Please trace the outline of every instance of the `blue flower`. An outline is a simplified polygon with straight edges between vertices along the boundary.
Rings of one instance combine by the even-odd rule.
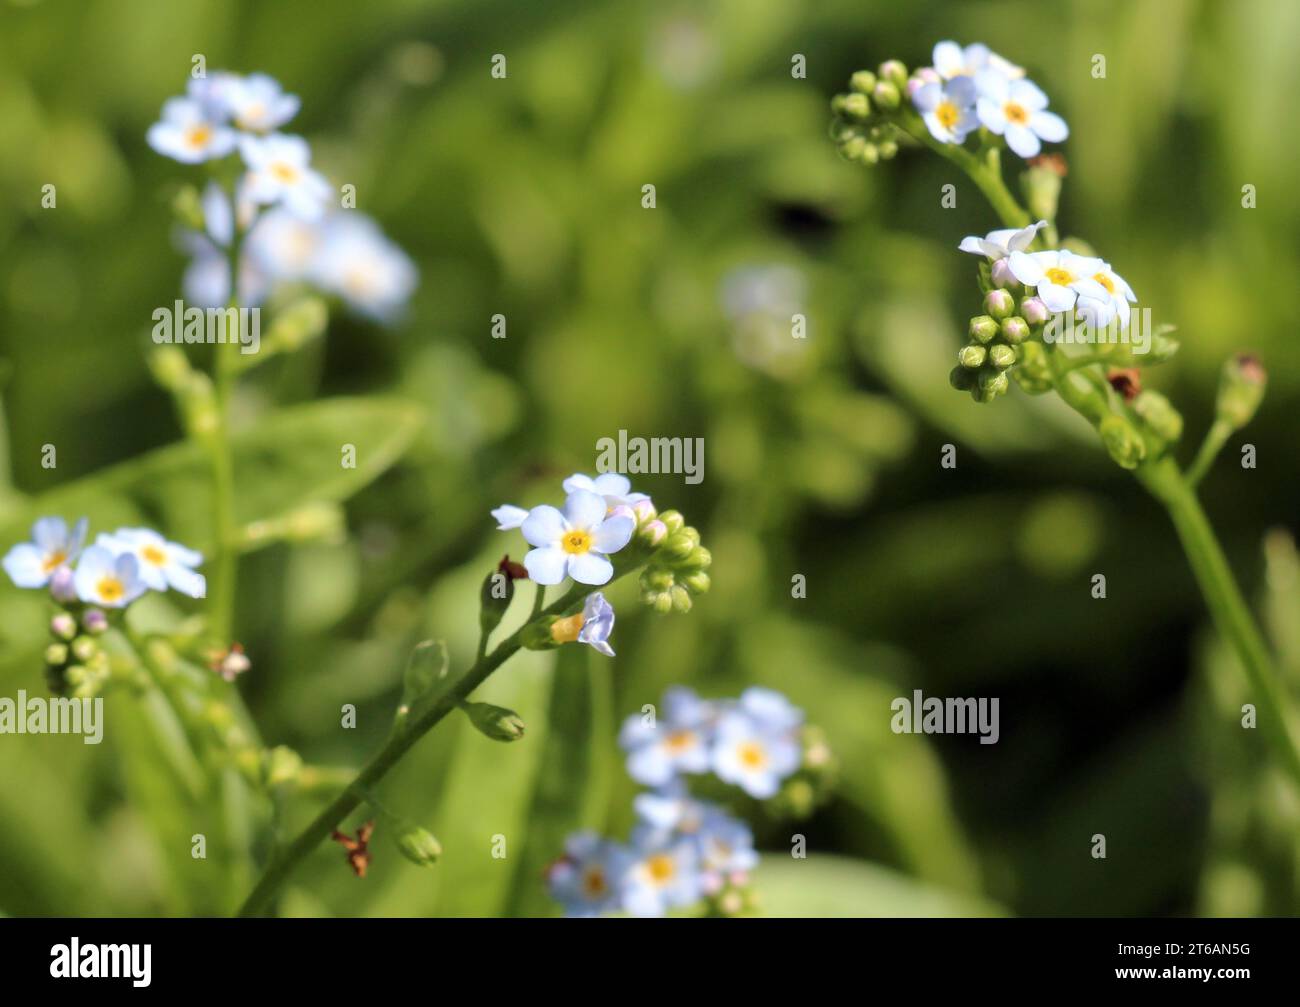
[[[75,571],[74,581],[78,597],[84,602],[110,608],[123,608],[146,591],[148,586],[140,576],[139,566],[135,556],[128,553],[116,555],[109,549],[99,545],[85,549]]]
[[[663,839],[657,836],[649,836],[633,848],[631,862],[623,877],[621,904],[626,911],[637,917],[655,917],[664,915],[668,910],[687,905],[699,899],[703,891],[696,846],[690,839],[683,837]]]
[[[743,884],[746,873],[757,866],[759,858],[754,848],[752,831],[745,823],[710,805],[694,835],[705,889],[709,892],[717,891],[727,883]]]
[[[578,642],[586,643],[605,656],[614,657],[615,653],[607,642],[615,624],[615,612],[601,592],[593,592],[585,601],[583,613],[583,624],[578,634]]]
[[[514,505],[504,504],[490,511],[491,516],[498,522],[497,530],[511,530],[521,527],[528,516],[529,511]]]
[[[576,473],[563,482],[562,487],[567,494],[581,490],[597,494],[606,499],[607,513],[611,514],[617,507],[624,506],[632,509],[639,502],[651,500],[647,494],[632,492],[630,480],[625,476],[617,473],[603,473],[593,478],[581,473]]]
[[[543,585],[560,584],[567,576],[579,583],[598,586],[606,583],[613,577],[613,567],[607,557],[626,546],[634,531],[635,521],[627,516],[606,517],[608,507],[603,497],[585,490],[578,490],[567,497],[563,512],[552,506],[544,505],[534,508],[520,527],[526,540],[535,547],[526,554],[523,562],[532,580]]]
[[[237,134],[211,113],[210,107],[192,98],[169,98],[163,105],[160,121],[150,126],[146,136],[147,142],[156,152],[180,162],[194,164],[225,157],[234,151],[238,139]]]
[[[388,239],[373,220],[356,210],[331,213],[323,223],[320,249],[312,265],[311,278],[324,289],[341,297],[352,310],[386,324],[397,321],[418,284],[418,272],[412,260],[394,243]]]
[[[804,718],[803,711],[791,703],[783,694],[768,688],[754,686],[745,690],[741,695],[737,704],[739,709],[753,718],[756,722],[773,731],[791,731],[802,725]]]
[[[70,531],[64,519],[57,517],[46,517],[35,521],[32,530],[32,542],[14,545],[3,559],[3,568],[19,588],[44,588],[56,573],[72,562],[82,550],[87,530],[87,518],[80,518]]]
[[[110,535],[100,534],[95,545],[106,548],[116,556],[131,555],[137,560],[139,577],[150,589],[163,592],[171,587],[192,598],[204,598],[206,590],[205,577],[193,570],[204,561],[201,554],[184,546],[167,540],[155,531],[145,528],[121,528]]]
[[[567,916],[592,917],[619,908],[625,874],[631,862],[631,855],[626,848],[589,831],[571,835],[565,842],[565,855],[548,867],[546,878],[551,896],[562,904]]]
[[[259,133],[269,132],[286,123],[296,115],[300,107],[300,99],[295,95],[285,93],[278,81],[266,74],[254,73],[235,81],[224,96],[224,102],[235,125],[242,130]]]
[[[710,745],[716,710],[714,706],[699,699],[693,691],[683,687],[675,687],[666,691],[662,705],[662,716],[650,721],[642,714],[634,714],[626,719],[620,732],[619,744],[628,753],[627,770],[634,780],[647,785],[657,787],[667,784],[679,773],[702,773],[708,770],[710,763]]]
[[[248,170],[245,182],[248,199],[259,205],[279,204],[296,215],[310,220],[321,217],[332,190],[326,179],[311,167],[311,149],[302,137],[276,133],[263,137],[244,134],[239,139],[239,148]]]
[[[768,696],[749,697],[748,703],[743,695],[742,701],[719,717],[711,753],[711,767],[720,780],[740,786],[752,797],[766,799],[775,795],[782,781],[798,769],[802,760],[802,752],[797,733],[798,711],[793,708],[783,709]]]

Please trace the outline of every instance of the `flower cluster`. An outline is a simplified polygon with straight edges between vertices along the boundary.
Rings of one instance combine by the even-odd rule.
[[[47,683],[56,694],[71,686],[79,697],[94,695],[110,675],[108,657],[94,640],[109,627],[105,609],[123,609],[149,590],[166,591],[169,587],[195,598],[205,597],[205,578],[194,569],[202,563],[202,556],[146,528],[121,528],[111,534],[100,534],[93,545],[85,547],[88,523],[83,517],[70,528],[62,517],[43,517],[33,524],[31,541],[14,545],[3,558],[3,568],[18,588],[47,589],[61,607],[49,623],[52,640],[45,653]]]
[[[890,59],[880,65],[878,73],[859,71],[850,80],[850,92],[837,96],[831,105],[839,118],[831,132],[845,158],[867,164],[894,156],[900,136],[922,139],[926,132],[939,144],[962,145],[970,134],[982,128],[986,144],[994,136],[1000,137],[1013,152],[1026,159],[1039,155],[1043,141],[1060,142],[1068,137],[1068,127],[1061,117],[1047,110],[1048,98],[1040,88],[1025,77],[1025,71],[978,43],[963,47],[948,39],[933,46],[932,66],[918,68],[910,76],[903,63]]]
[[[643,602],[661,612],[690,610],[693,596],[708,592],[711,555],[700,543],[700,535],[677,511],[658,512],[648,494],[633,492],[627,476],[608,472],[594,477],[578,473],[564,480],[561,487],[567,495],[562,509],[546,504],[527,509],[506,503],[490,511],[500,530],[520,530],[531,549],[524,555],[523,568],[530,580],[542,587],[560,584],[567,578],[581,585],[602,586],[614,578],[615,566],[610,557],[628,548],[635,560],[646,564],[641,581]],[[570,617],[550,620],[551,643],[582,641],[612,655],[605,642],[614,620],[613,609],[599,592],[589,596],[582,612]]]
[[[568,838],[563,856],[547,870],[550,893],[573,916],[592,916],[621,911],[637,916],[656,916],[706,900],[709,913],[733,917],[754,911],[748,873],[759,863],[750,827],[719,805],[696,798],[688,790],[684,776],[712,771],[722,782],[738,786],[752,797],[765,800],[775,797],[783,782],[799,782],[812,792],[813,781],[824,781],[831,760],[828,748],[803,722],[803,713],[776,691],[756,687],[746,690],[738,700],[704,701],[687,688],[677,687],[666,692],[660,721],[635,715],[626,720],[619,741],[628,752],[628,770],[633,779],[654,788],[635,797],[637,822],[626,845],[583,831]]]
[[[237,153],[243,166],[233,196],[213,180],[188,215],[193,226],[180,235],[180,245],[192,258],[184,279],[185,296],[198,307],[224,307],[231,298],[230,248],[238,235],[245,236],[235,291],[242,306],[259,305],[284,285],[304,283],[341,298],[351,309],[385,323],[398,317],[418,282],[414,264],[369,217],[353,209],[331,209],[332,186],[312,165],[310,145],[301,137],[278,132],[300,109],[299,97],[284,93],[279,83],[265,74],[241,75],[220,71],[190,81],[186,96],[167,99],[160,120],[148,129],[147,140],[154,151],[186,164],[217,161]]]
[[[1127,282],[1103,259],[1066,250],[1028,251],[1047,221],[1039,221],[1024,228],[996,230],[982,237],[969,235],[959,243],[959,250],[984,257],[979,278],[985,293],[982,313],[970,319],[967,344],[958,351],[958,365],[949,376],[956,389],[969,391],[976,401],[987,402],[1009,390],[1008,372],[1030,393],[1040,393],[1052,387],[1041,344],[1044,328],[1054,316],[1077,318],[1092,328],[1127,328],[1136,296]]]

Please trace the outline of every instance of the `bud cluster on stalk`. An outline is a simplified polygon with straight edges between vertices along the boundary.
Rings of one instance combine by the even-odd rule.
[[[830,128],[830,135],[845,159],[858,164],[870,165],[893,158],[899,151],[898,140],[902,133],[891,117],[902,107],[908,87],[908,72],[906,66],[897,60],[886,60],[876,71],[861,70],[851,75],[848,93],[837,94],[832,100],[831,107],[835,117]]]
[[[109,658],[97,639],[109,626],[105,612],[96,608],[84,608],[79,616],[68,610],[60,609],[50,620],[51,643],[47,646],[44,654],[46,683],[52,693],[60,696],[70,694],[75,698],[90,698],[98,694],[110,676],[111,668]]]
[[[984,313],[971,318],[968,327],[968,343],[958,351],[958,366],[950,373],[950,383],[958,390],[969,391],[977,402],[989,402],[1008,391],[1009,385],[1008,373],[1022,358],[1022,350],[1036,329],[1040,331],[1048,312],[1037,297],[1024,297],[1018,302],[1010,289],[996,288],[987,292],[984,301]]]
[[[659,515],[657,519],[667,532],[640,576],[641,601],[663,615],[673,611],[684,612],[691,610],[693,597],[707,593],[712,583],[707,571],[712,562],[711,552],[700,544],[700,533],[693,527],[687,525],[679,512],[670,510]]]

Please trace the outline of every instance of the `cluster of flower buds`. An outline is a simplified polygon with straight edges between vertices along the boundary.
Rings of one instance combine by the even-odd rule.
[[[794,819],[805,819],[830,798],[838,777],[839,764],[823,729],[816,725],[804,724],[800,732],[802,759],[796,772],[784,781],[771,805],[771,810],[778,815]]]
[[[79,617],[69,610],[60,610],[51,619],[50,632],[53,639],[44,652],[46,682],[52,694],[65,695],[70,691],[75,698],[89,698],[97,694],[108,679],[111,671],[109,658],[96,638],[108,628],[108,621],[104,611],[96,608],[84,608]]]
[[[908,84],[908,69],[898,60],[888,60],[880,65],[877,73],[867,70],[857,71],[850,79],[848,92],[833,96],[831,107],[835,117],[829,132],[844,159],[858,164],[873,165],[882,160],[889,160],[897,154],[900,131],[889,116],[901,108]]]
[[[969,342],[958,351],[958,366],[950,373],[950,381],[955,389],[969,391],[977,402],[987,402],[1007,392],[1009,385],[1008,372],[1020,361],[1022,349],[1036,328],[1040,331],[1049,314],[1039,298],[1026,296],[1018,302],[1009,289],[994,288],[987,293],[984,300],[984,313],[971,318],[968,329]]]
[[[712,583],[707,571],[712,561],[710,550],[700,544],[700,533],[693,527],[686,525],[681,514],[676,511],[668,511],[658,517],[658,522],[664,525],[668,532],[639,578],[643,603],[664,614],[674,611],[685,613],[691,609],[693,597],[707,593]]]

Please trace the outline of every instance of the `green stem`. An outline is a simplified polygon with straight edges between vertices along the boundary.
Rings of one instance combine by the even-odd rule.
[[[401,730],[394,731],[387,742],[358,773],[349,785],[285,846],[268,865],[263,875],[238,911],[242,917],[260,913],[299,863],[361,803],[367,799],[367,791],[395,765],[415,743],[457,707],[499,667],[521,648],[524,631],[532,618],[503,641],[489,654],[478,660],[445,692],[440,695]],[[569,592],[537,614],[561,614],[590,590],[575,584]],[[634,566],[615,574],[614,580],[635,570]]]
[[[214,383],[217,427],[210,434],[211,467],[213,484],[213,533],[215,553],[213,587],[211,595],[211,626],[213,636],[224,644],[232,639],[237,571],[237,548],[238,528],[234,509],[235,485],[231,435],[230,408],[239,361],[240,346],[237,338],[227,331],[228,342],[214,344]],[[243,235],[236,221],[228,255],[231,284],[230,308],[239,309],[238,282]]]
[[[1300,784],[1300,746],[1290,705],[1267,646],[1240,591],[1223,552],[1190,482],[1168,456],[1138,468],[1136,475],[1169,514],[1219,632],[1233,647],[1248,677],[1259,712],[1259,723],[1288,771]]]
[[[1197,486],[1207,473],[1213,462],[1234,431],[1232,425],[1220,418],[1216,418],[1205,438],[1194,461],[1187,470],[1186,479],[1191,486]]]

